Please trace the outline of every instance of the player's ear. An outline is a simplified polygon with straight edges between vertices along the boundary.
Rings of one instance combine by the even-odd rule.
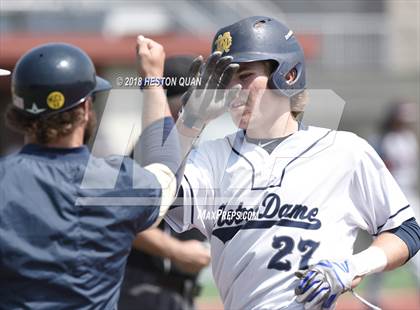
[[[81,103],[84,113],[84,121],[87,122],[89,121],[90,114],[92,109],[92,97],[90,96],[82,103]]]
[[[295,80],[297,77],[297,72],[296,68],[291,69],[288,73],[287,73],[285,77],[286,81],[288,84],[292,84]]]

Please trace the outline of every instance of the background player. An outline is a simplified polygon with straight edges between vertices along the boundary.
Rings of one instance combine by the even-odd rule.
[[[338,296],[358,283],[363,276],[370,273],[393,269],[403,264],[419,250],[419,228],[406,199],[375,151],[362,139],[351,133],[304,126],[298,123],[295,116],[304,106],[305,68],[302,49],[289,28],[270,17],[250,17],[219,30],[213,42],[213,53],[205,64],[221,62],[221,56],[231,56],[240,67],[229,86],[239,84],[244,90],[229,106],[234,121],[241,130],[236,134],[201,145],[189,158],[180,192],[183,197],[184,207],[172,208],[165,219],[178,231],[196,227],[209,238],[211,246],[213,274],[226,309],[260,309],[285,308],[292,309],[333,307]],[[201,69],[202,82],[201,89],[190,89],[184,110],[177,125],[180,131],[186,133],[199,132],[209,121],[222,113],[227,106],[220,103],[220,95],[210,90],[216,85],[224,84]],[[362,228],[377,237],[370,248],[356,255],[351,255],[357,228]],[[298,281],[293,274],[299,269],[304,269],[302,280]]]
[[[386,120],[384,122],[382,130],[382,136],[379,153],[393,176],[405,195],[406,195],[415,213],[417,221],[419,221],[420,215],[420,203],[417,189],[418,185],[418,174],[419,164],[418,166],[419,151],[418,138],[415,133],[419,125],[417,116],[419,116],[418,105],[410,100],[402,100],[391,103]],[[413,259],[415,274],[417,283],[420,287],[420,256],[416,255]]]
[[[133,248],[127,261],[127,265],[119,303],[119,309],[160,309],[164,310],[175,309],[194,309],[194,298],[199,295],[200,288],[197,282],[199,271],[209,264],[210,258],[209,250],[201,244],[205,237],[196,229],[180,234],[175,233],[168,224],[162,221],[157,228],[152,228],[140,233],[134,241]],[[189,86],[182,85],[178,82],[181,77],[188,78],[188,72],[194,58],[190,56],[177,56],[165,59],[164,78],[176,78],[177,83],[166,86],[168,102],[172,117],[176,120],[182,105],[181,97],[187,90]]]
[[[418,108],[416,104],[408,100],[395,100],[390,103],[381,128],[380,137],[372,139],[378,153],[393,176],[403,192],[409,200],[418,222],[420,212],[419,205],[419,200],[417,191],[418,181],[418,168],[419,149],[416,134]],[[381,295],[383,295],[384,274],[378,273],[368,279],[366,292],[369,292],[369,300],[377,304],[382,304]],[[420,285],[420,256],[418,254],[410,260],[414,275],[418,288]]]

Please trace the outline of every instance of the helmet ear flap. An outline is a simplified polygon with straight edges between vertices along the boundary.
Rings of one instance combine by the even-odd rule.
[[[268,85],[269,89],[273,89],[278,91],[280,95],[285,96],[287,94],[283,91],[288,87],[284,87],[287,85],[286,80],[283,73],[282,72],[281,68],[282,66],[276,60],[277,66],[272,72],[269,78]]]
[[[271,89],[279,90],[278,83],[281,81],[278,81],[277,82],[279,73],[278,72],[280,68],[280,64],[276,61],[274,60],[270,60],[269,65],[270,63],[270,72],[268,82],[268,88]],[[281,95],[284,95],[282,92]]]
[[[285,68],[281,65],[278,66],[270,76],[268,85],[270,89],[274,89],[278,90],[281,95],[286,96],[290,98],[303,90],[304,86],[301,81],[305,79],[304,77],[303,64],[299,62],[294,65],[290,68]],[[291,70],[296,70],[296,73],[293,80],[288,81],[287,76]]]

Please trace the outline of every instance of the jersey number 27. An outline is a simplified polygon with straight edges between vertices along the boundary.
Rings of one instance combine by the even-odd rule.
[[[274,236],[272,244],[272,248],[278,249],[278,251],[270,260],[268,264],[268,269],[274,269],[288,271],[291,269],[291,262],[283,258],[292,252],[294,247],[294,241],[291,237],[285,236]],[[309,260],[315,251],[318,247],[320,243],[312,240],[303,240],[301,239],[297,246],[298,250],[302,253],[301,259],[299,265],[300,270],[307,268]]]

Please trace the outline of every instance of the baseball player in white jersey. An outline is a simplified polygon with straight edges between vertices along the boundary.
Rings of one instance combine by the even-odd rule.
[[[202,85],[189,91],[185,97],[186,104],[177,124],[178,128],[184,135],[202,130],[205,124],[225,111],[228,104],[233,119],[239,128],[238,132],[221,139],[200,144],[189,156],[182,185],[178,196],[182,198],[182,204],[171,207],[165,219],[178,232],[196,227],[207,236],[211,245],[213,275],[226,309],[333,309],[339,295],[357,285],[365,275],[395,268],[403,264],[419,250],[419,228],[408,202],[380,158],[367,142],[352,133],[305,126],[297,121],[303,109],[305,98],[305,68],[302,50],[292,31],[286,26],[271,18],[258,16],[244,19],[217,32],[213,44],[213,53],[206,62],[207,68],[216,63],[231,61],[240,65],[227,88],[241,91],[232,102],[223,100],[219,93],[210,90],[221,81],[215,81],[208,70],[192,70],[192,75],[199,74],[202,78]],[[358,228],[366,230],[376,238],[371,247],[353,256],[353,246]]]

